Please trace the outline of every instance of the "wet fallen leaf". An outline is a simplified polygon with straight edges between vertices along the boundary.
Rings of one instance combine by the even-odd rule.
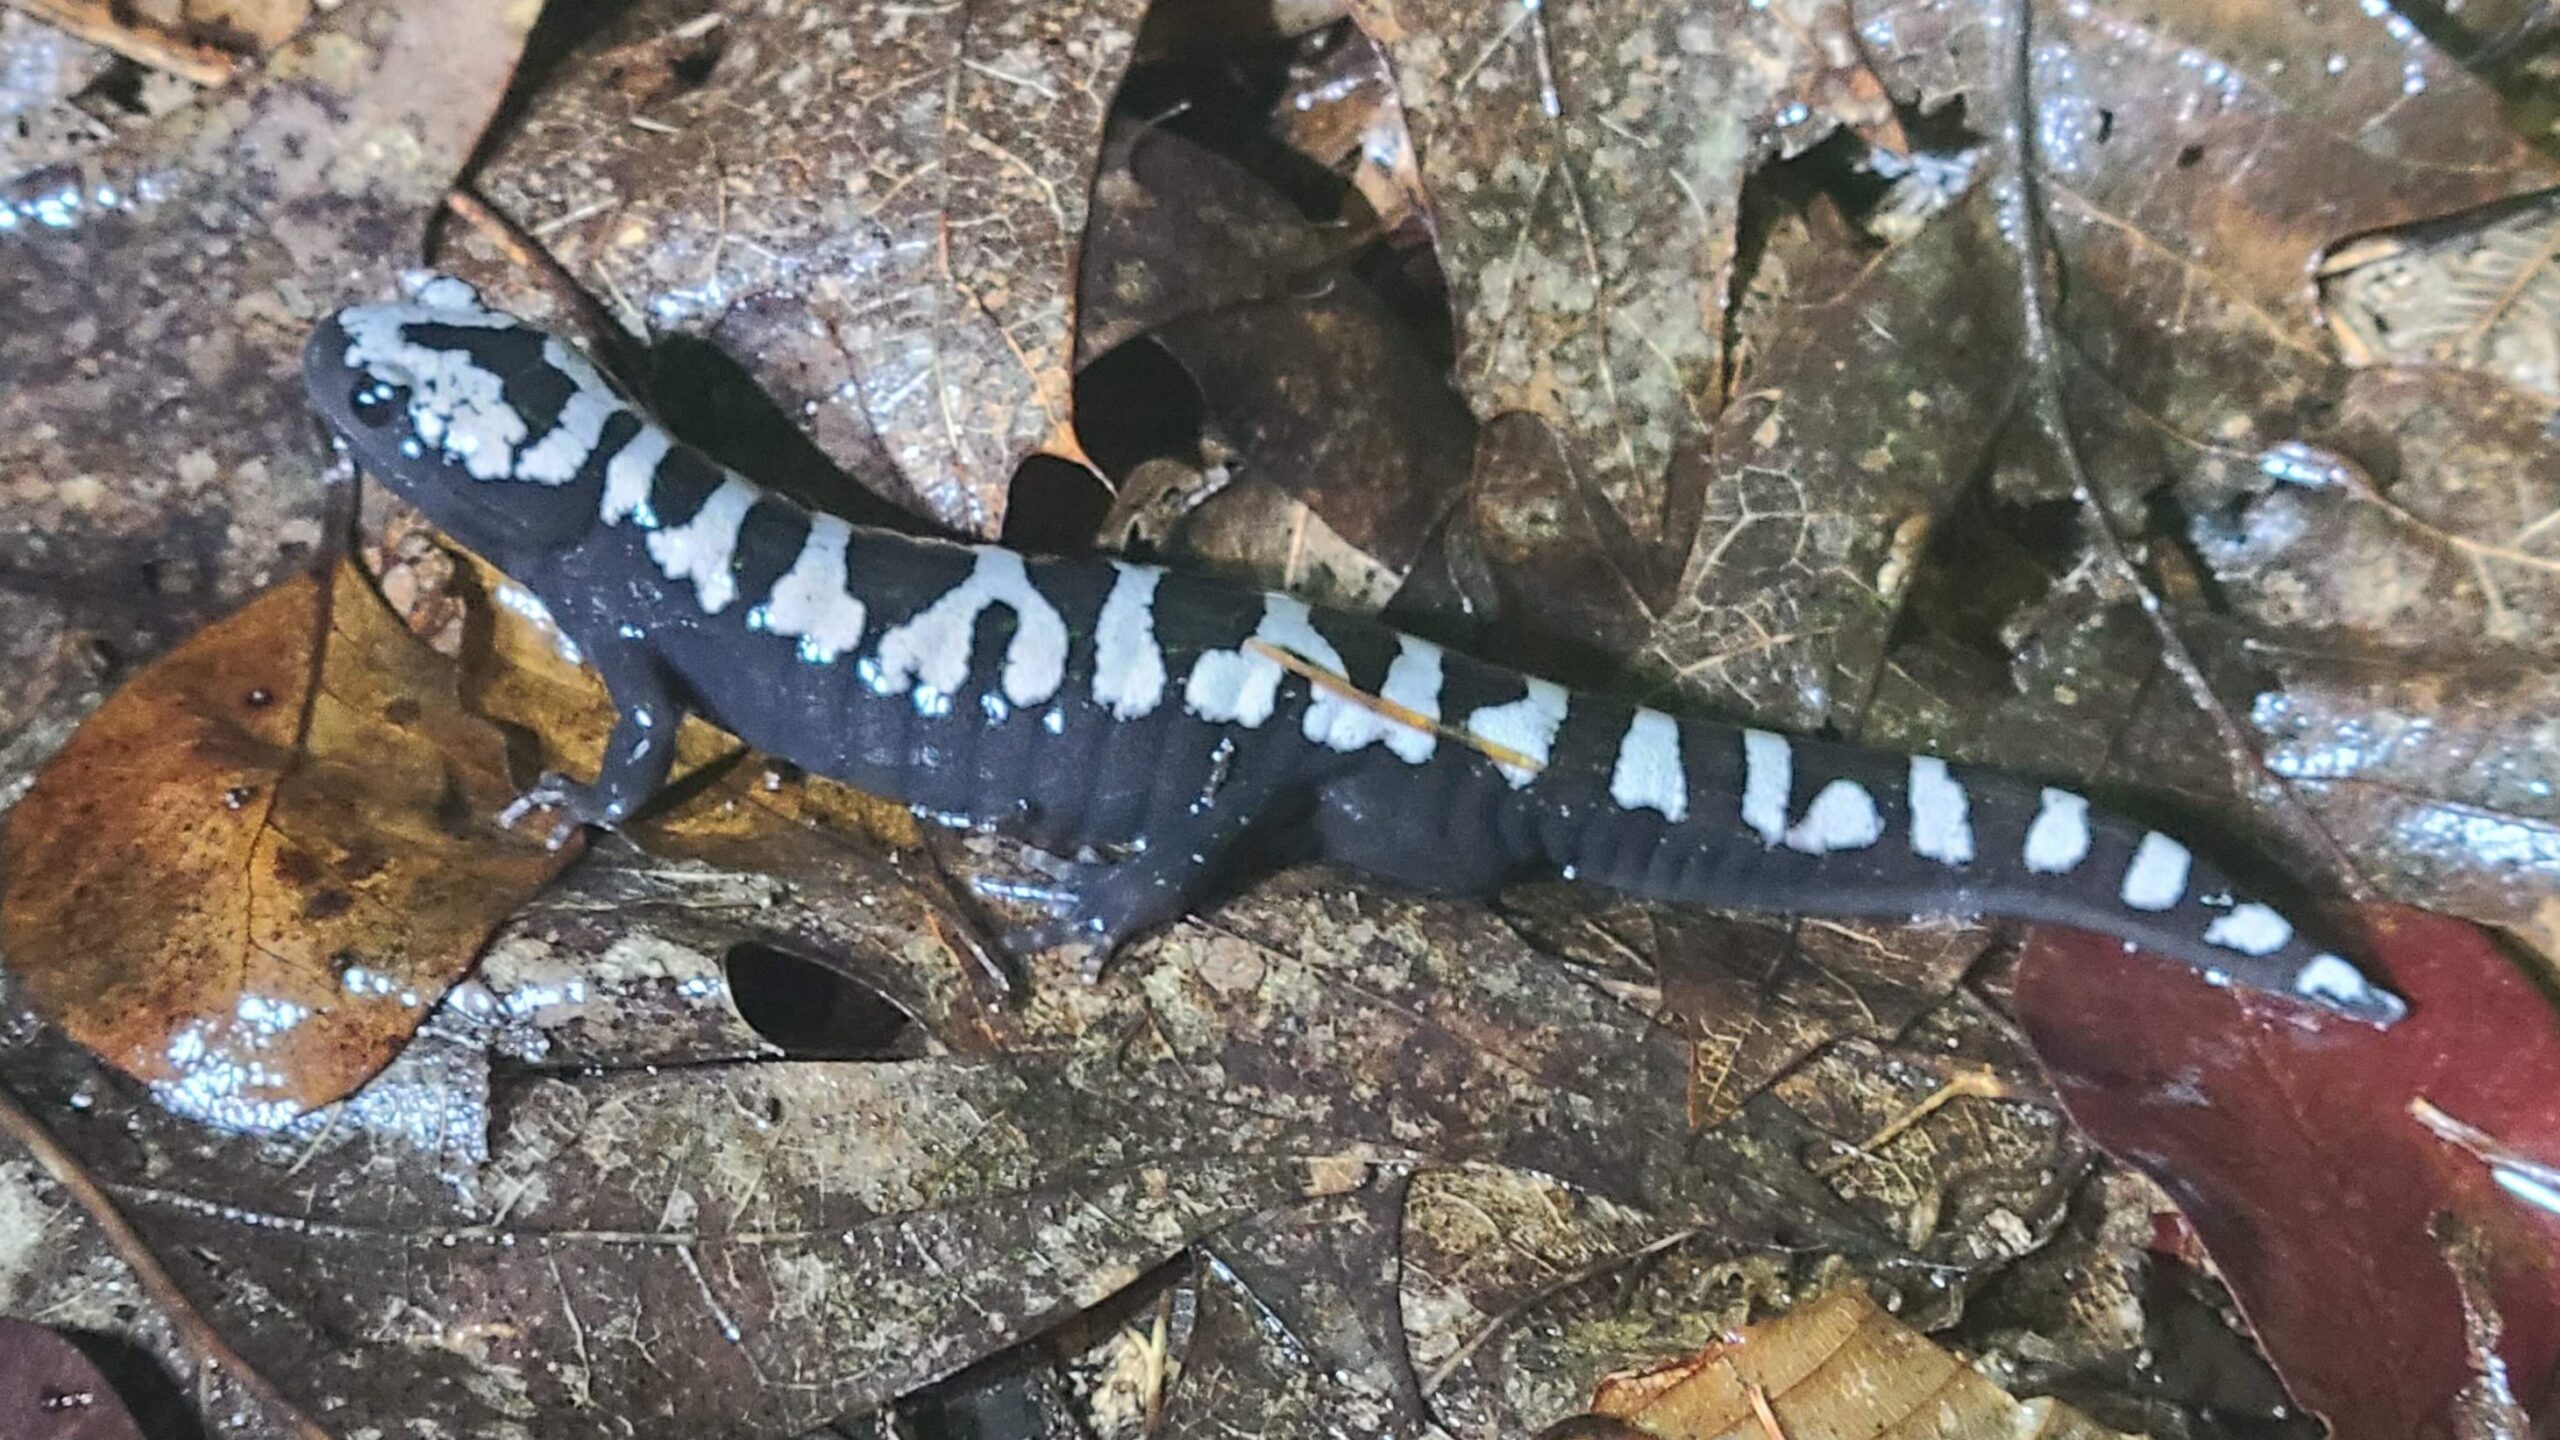
[[[2018,1400],[1876,1306],[1864,1293],[1843,1289],[1738,1331],[1729,1341],[1659,1369],[1613,1377],[1594,1395],[1593,1412],[1630,1423],[1639,1434],[1670,1440],[1779,1440],[1817,1435],[1845,1440],[1960,1440],[2031,1435],[2059,1440],[2104,1440],[2115,1435],[2051,1399]]]
[[[604,1434],[635,1408],[670,1416],[666,1428],[784,1435],[947,1374],[1113,1292],[1192,1243],[1232,1253],[1233,1352],[1189,1354],[1206,1371],[1297,1375],[1317,1355],[1310,1414],[1393,1395],[1393,1247],[1464,1257],[1485,1250],[1489,1212],[1524,1246],[1498,1266],[1433,1265],[1426,1366],[1472,1355],[1437,1394],[1473,1413],[1511,1388],[1514,1314],[1553,1288],[1553,1266],[1593,1262],[1704,1226],[1895,1263],[1902,1250],[1802,1167],[1821,1137],[1761,1105],[1749,1125],[1693,1136],[1679,1086],[1686,1046],[1649,1014],[1549,961],[1480,914],[1302,884],[1241,901],[1132,955],[1098,987],[1077,984],[1065,960],[1037,968],[1021,1000],[994,1005],[933,930],[918,896],[831,848],[765,841],[752,875],[616,844],[532,903],[400,1067],[434,1044],[479,1061],[487,1089],[395,1068],[402,1094],[361,1090],[335,1124],[289,1143],[222,1141],[111,1094],[50,1109],[157,1251],[256,1365],[317,1414],[439,1418],[460,1431],[532,1408],[546,1434]],[[725,955],[746,939],[786,945],[874,983],[930,1031],[925,1057],[881,1063],[752,1063],[721,1025]],[[1399,1164],[1428,1170],[1429,1201],[1394,1222],[1331,1229],[1319,1222]],[[1569,1352],[1532,1351],[1536,1368],[1588,1393],[1593,1338],[1616,1325],[1606,1304],[1571,1316]],[[1960,1272],[1981,1243],[1950,1226],[1916,1276]],[[19,1056],[12,1081],[58,1098],[63,1081]],[[1303,1317],[1298,1339],[1250,1322],[1273,1308]],[[461,1350],[415,1343],[420,1334],[472,1338]],[[1241,1396],[1181,1398],[1216,1415]],[[1347,1302],[1373,1318],[1356,1329],[1335,1319]]]
[[[512,796],[500,734],[460,710],[448,666],[400,628],[351,566],[285,583],[144,670],[76,731],[15,808],[6,837],[0,925],[10,966],[28,1000],[80,1042],[149,1086],[172,1109],[223,1125],[270,1126],[345,1095],[381,1068],[473,959],[493,928],[570,857],[499,832],[489,820]]]
[[[2304,278],[2342,240],[2476,208],[2551,184],[2554,172],[2501,126],[2496,98],[2427,43],[2400,14],[2272,4],[2035,10],[2032,125],[2044,211],[2070,281],[2058,312],[2060,380],[2095,506],[2069,494],[2049,443],[2004,459],[1990,512],[2024,536],[2067,515],[2081,534],[2045,596],[2009,604],[1990,636],[2004,653],[1994,669],[1951,664],[1947,638],[1899,647],[1875,719],[2034,756],[2034,728],[2099,742],[2044,764],[2243,817],[2259,849],[2338,886],[2511,923],[2526,920],[2560,880],[2537,835],[2555,819],[2549,798],[2486,785],[2467,758],[2532,748],[2536,713],[2478,703],[2531,658],[2553,571],[2532,558],[2547,450],[2511,389],[2461,372],[2350,368],[2329,344]],[[1973,84],[1979,65],[1937,14],[1911,14],[1885,27],[1904,60],[1880,66],[1890,82],[1936,94]],[[2373,756],[2342,745],[2302,766],[2301,734],[2395,731],[2415,719],[2447,729],[2444,749],[2414,742],[2401,752],[2408,790],[2367,782]],[[2159,645],[2124,588],[2139,573],[2193,667]],[[2337,680],[2384,657],[2398,684],[2348,696]],[[2130,571],[2084,540],[2099,518],[2136,549]],[[1965,564],[1969,527],[1945,527],[1931,563]],[[1967,674],[2015,688],[1989,704],[1963,694]],[[2370,485],[2324,481],[2332,454]],[[2325,784],[2331,760],[2353,777]]]
[[[2126,956],[2120,946],[2094,937],[2040,937],[2018,977],[2017,1009],[2077,1123],[2118,1156],[2148,1173],[2180,1204],[2296,1398],[2328,1419],[2340,1440],[2458,1436],[2453,1402],[2472,1382],[2463,1296],[2433,1230],[2436,1215],[2449,1211],[2483,1235],[2487,1293],[2504,1319],[2497,1351],[2529,1407],[2548,1404],[2548,1378],[2560,1370],[2560,1213],[2528,1184],[2509,1190],[2491,1166],[2429,1132],[2409,1111],[2419,1099],[2545,1164],[2560,1162],[2560,1025],[2542,992],[2474,926],[2409,911],[2376,910],[2369,953],[2412,1004],[2412,1017],[2387,1033],[2305,1015]]]
[[[1042,446],[1073,454],[1068,418],[1072,263],[1106,104],[1143,6],[1136,0],[1033,6],[975,0],[949,6],[726,6],[700,40],[717,59],[635,114],[617,55],[699,23],[701,6],[658,1],[619,9],[594,43],[571,53],[481,162],[476,185],[505,212],[541,229],[550,251],[572,269],[597,274],[631,329],[702,336],[743,366],[846,472],[951,529],[994,535],[1001,524],[1005,483],[1021,455]]]
[[[0,1319],[0,1431],[15,1440],[142,1440],[143,1433],[97,1366],[63,1335],[23,1319]]]

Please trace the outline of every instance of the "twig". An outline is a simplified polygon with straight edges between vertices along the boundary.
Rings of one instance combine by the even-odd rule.
[[[215,47],[198,43],[158,28],[124,21],[107,0],[4,0],[14,8],[71,35],[149,67],[171,73],[199,85],[214,87],[229,83],[241,65],[240,57]]]
[[[1392,700],[1366,692],[1345,677],[1257,636],[1248,638],[1242,647],[1308,680],[1312,688],[1326,692],[1405,728],[1443,736],[1480,752],[1497,763],[1533,774],[1545,769],[1545,762],[1524,752],[1443,723]]]
[[[146,1243],[80,1163],[6,1091],[0,1089],[0,1129],[16,1140],[102,1231],[112,1252],[130,1269],[143,1292],[169,1322],[180,1343],[192,1352],[201,1368],[224,1372],[296,1440],[330,1440],[330,1436],[288,1399],[259,1371],[250,1366],[197,1310]]]
[[[1876,1152],[1956,1098],[1971,1097],[1999,1100],[2019,1099],[2017,1090],[1988,1068],[1963,1070],[1948,1078],[1917,1103],[1903,1109],[1862,1142],[1812,1169],[1818,1176],[1833,1173],[1854,1159],[1875,1159]]]
[[[1766,1387],[1754,1382],[1745,1382],[1745,1393],[1756,1420],[1761,1427],[1766,1440],[1789,1440],[1773,1408]]]
[[[2550,1213],[2560,1213],[2560,1168],[2523,1154],[2491,1134],[2440,1109],[2424,1097],[2413,1097],[2405,1107],[2412,1118],[2439,1138],[2461,1149],[2486,1166],[2500,1188],[2520,1201]]]

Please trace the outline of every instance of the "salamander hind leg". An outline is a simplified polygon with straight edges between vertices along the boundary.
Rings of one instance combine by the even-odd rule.
[[[1286,775],[1257,779],[1231,778],[1149,833],[1141,846],[1122,859],[1057,864],[1049,885],[1042,887],[1055,919],[1009,932],[1003,942],[1014,955],[1028,955],[1072,945],[1084,947],[1083,976],[1092,981],[1122,944],[1179,919],[1203,900],[1243,857],[1239,853],[1248,837],[1287,824]]]

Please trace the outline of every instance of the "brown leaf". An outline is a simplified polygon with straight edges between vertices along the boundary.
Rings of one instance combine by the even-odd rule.
[[[32,1004],[91,1049],[152,1087],[171,1108],[222,1124],[266,1127],[343,1096],[383,1066],[505,917],[569,858],[503,835],[489,820],[511,797],[501,736],[460,709],[448,666],[400,628],[351,565],[326,580],[306,575],[275,589],[143,671],[88,720],[43,771],[11,817],[0,916],[11,966]]]
[[[705,337],[744,367],[835,461],[871,487],[952,528],[993,536],[1001,525],[1005,484],[1021,457],[1044,444],[1073,453],[1068,421],[1072,262],[1112,77],[1124,62],[1141,6],[1133,0],[1030,6],[986,0],[946,6],[723,8],[715,65],[636,115],[623,87],[620,58],[695,21],[701,7],[663,1],[620,9],[595,44],[570,55],[484,160],[478,186],[504,211],[539,230],[552,252],[598,294],[619,298],[626,326]]]
[[[1838,1290],[1742,1330],[1729,1341],[1655,1371],[1612,1377],[1595,1396],[1593,1409],[1665,1440],[1771,1440],[1817,1435],[1845,1440],[2001,1440],[2022,1434],[2061,1440],[2104,1440],[2115,1435],[2051,1399],[2018,1400],[1876,1306],[1861,1290]]]
[[[1742,178],[1780,143],[1772,124],[1789,78],[1814,61],[1802,29],[1739,0],[1685,7],[1570,6],[1542,9],[1431,0],[1364,0],[1353,12],[1395,62],[1424,182],[1429,184],[1462,347],[1457,372],[1479,416],[1527,409],[1560,430],[1570,467],[1649,535],[1675,453],[1704,441],[1718,407],[1726,348],[1725,312]]]

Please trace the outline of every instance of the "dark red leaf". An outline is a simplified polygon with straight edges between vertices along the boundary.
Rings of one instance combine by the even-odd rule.
[[[2452,1436],[2456,1394],[2474,1379],[2460,1289],[2430,1224],[2440,1212],[2458,1213],[2487,1236],[2487,1282],[2506,1323],[2500,1350],[2508,1382],[2527,1403],[2548,1402],[2560,1345],[2560,1216],[2503,1190],[2483,1159],[2438,1137],[2410,1114],[2419,1099],[2495,1138],[2522,1161],[2560,1162],[2560,1034],[2550,1002],[2480,928],[2422,912],[2380,907],[2368,913],[2373,944],[2361,952],[2413,1004],[2412,1016],[2386,1033],[2224,989],[2099,937],[2054,931],[2032,941],[2018,978],[2017,1010],[2076,1122],[2115,1155],[2151,1175],[2179,1202],[2297,1400],[2330,1420],[2340,1440]]]
[[[23,1320],[0,1319],[0,1434],[15,1440],[140,1440],[142,1432],[99,1370],[72,1342],[55,1332]]]

